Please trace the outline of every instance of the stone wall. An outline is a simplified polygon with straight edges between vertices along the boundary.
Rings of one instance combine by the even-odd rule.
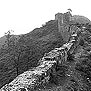
[[[8,84],[7,84],[0,89],[0,91],[29,91],[33,89],[37,86],[41,84],[43,85],[43,83],[48,82],[51,76],[50,77],[50,73],[56,76],[56,72],[57,73],[55,69],[55,65],[60,64],[58,65],[62,64],[67,61],[67,52],[71,49],[74,44],[74,41],[76,41],[77,34],[73,34],[71,40],[67,43],[62,46],[63,47],[56,48],[48,53],[47,52],[41,60],[40,58],[40,65],[37,67],[33,69],[31,69],[23,73],[16,77],[13,81]]]
[[[39,64],[41,64],[37,67],[33,69],[31,69],[23,73],[16,77],[13,81],[8,84],[7,84],[0,89],[0,91],[29,91],[34,88],[40,84],[47,82],[48,82],[48,81],[50,78],[50,73],[54,74],[56,73],[54,68],[55,64],[58,65],[56,64],[61,64],[67,61],[67,55],[70,49],[74,50],[75,44],[78,39],[76,38],[78,37],[77,33],[79,29],[76,29],[75,32],[75,34],[72,34],[70,40],[62,46],[58,48],[56,48],[48,53],[45,54],[41,60],[40,58]],[[68,29],[64,29],[64,28],[68,27],[67,28],[70,26],[66,27],[68,26],[64,27],[62,27],[63,29],[63,31],[65,31],[64,36],[67,31],[68,33]],[[62,19],[63,15],[62,18],[59,13],[58,18],[56,15],[56,19],[60,18],[61,17]],[[64,21],[60,21],[62,25],[63,22]],[[63,25],[65,25],[64,23]]]

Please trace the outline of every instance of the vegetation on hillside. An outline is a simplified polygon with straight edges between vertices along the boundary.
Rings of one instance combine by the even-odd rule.
[[[56,75],[55,73],[51,76],[49,84],[46,84],[40,87],[40,86],[37,88],[33,90],[36,91],[91,91],[91,32],[90,34],[91,30],[87,28],[91,26],[89,25],[85,24],[87,25],[83,25],[82,27],[87,26],[86,29],[85,28],[83,32],[81,32],[79,39],[78,44],[71,55],[69,53],[68,55],[67,62],[66,62],[63,64],[58,66],[57,64],[56,72],[57,71]],[[79,23],[80,28],[81,26]]]
[[[6,41],[3,45],[0,50],[0,88],[4,85],[12,81],[16,76],[33,67],[34,67],[38,66],[38,62],[40,58],[42,58],[45,53],[47,53],[56,47],[58,47],[62,46],[65,42],[64,42],[61,34],[58,30],[58,25],[56,20],[51,20],[50,22],[49,20],[46,24],[39,28],[34,29],[34,30],[29,33],[16,37],[14,34],[13,36],[9,30],[5,35],[6,39]],[[87,31],[83,31],[83,33],[80,38],[79,44],[74,51],[72,55],[69,55],[68,59],[68,63],[64,64],[65,65],[58,66],[57,70],[60,70],[59,73],[54,76],[51,76],[50,82],[49,83],[46,87],[47,89],[49,84],[50,88],[51,86],[51,90],[49,91],[53,91],[58,87],[57,91],[59,89],[63,89],[63,91],[90,91],[91,89],[91,76],[90,78],[91,72],[91,50],[91,26],[89,23],[83,24],[82,23],[80,24],[77,22],[71,22],[75,24],[72,24],[80,28],[85,27]],[[48,91],[48,89],[46,90],[44,88],[40,90],[42,91]],[[69,75],[72,75],[70,78]],[[37,88],[36,91],[38,90]],[[60,83],[60,87],[59,85]]]
[[[18,36],[18,37],[17,39],[14,35],[13,36],[9,30],[5,35],[7,40],[6,41],[0,50],[0,87],[1,87],[7,83],[8,83],[13,80],[16,76],[33,67],[36,67],[38,64],[39,59],[43,57],[44,53],[46,53],[50,51],[56,47],[58,47],[62,45],[63,45],[63,41],[61,35],[58,31],[57,21],[53,20],[52,20],[48,22],[47,21],[46,25],[40,28],[37,28],[33,30],[33,31],[29,33],[24,35]]]

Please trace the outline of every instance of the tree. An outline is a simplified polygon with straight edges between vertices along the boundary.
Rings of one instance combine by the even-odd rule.
[[[19,60],[21,53],[20,49],[18,45],[16,45],[18,41],[17,42],[18,38],[14,37],[16,36],[10,33],[12,33],[12,30],[9,30],[9,31],[5,33],[6,40],[4,45],[5,47],[6,45],[5,50],[7,50],[7,54],[9,55],[9,60],[13,60],[14,62],[14,64],[13,64],[16,69],[17,75],[19,74],[19,68],[18,70],[19,66],[18,67],[19,63]]]

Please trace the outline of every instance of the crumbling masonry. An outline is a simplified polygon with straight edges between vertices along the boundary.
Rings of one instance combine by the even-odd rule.
[[[77,26],[75,32],[72,33],[70,37],[69,38],[69,33],[68,36],[65,38],[64,39],[65,41],[69,41],[62,46],[58,48],[56,48],[48,53],[44,53],[46,54],[39,60],[39,64],[41,64],[39,66],[33,69],[31,69],[23,73],[16,77],[13,81],[8,84],[7,84],[0,89],[0,91],[22,91],[20,90],[24,89],[24,91],[28,91],[28,89],[33,89],[37,86],[41,84],[46,83],[50,80],[50,74],[52,73],[56,73],[55,68],[55,66],[62,64],[67,61],[68,54],[69,52],[72,53],[75,47],[78,43],[79,39],[79,32],[81,32],[81,28],[80,30]],[[65,33],[63,33],[64,31],[63,32],[65,24],[69,21],[70,17],[69,13],[66,13],[69,15],[66,21],[64,19],[64,15],[66,16],[66,14],[58,14],[56,16],[56,20],[58,20],[59,30],[60,31],[61,31],[63,35],[63,37]],[[66,32],[67,34],[67,31]]]

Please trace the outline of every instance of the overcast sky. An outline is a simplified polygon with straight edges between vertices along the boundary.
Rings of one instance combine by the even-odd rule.
[[[68,8],[71,8],[72,10],[72,14],[81,15],[85,16],[91,20],[91,2],[90,2],[91,0],[0,0],[0,37],[4,35],[4,33],[8,31],[9,30],[14,30],[14,34],[24,34],[29,32],[33,30],[34,28],[41,27],[41,25],[50,20],[53,20],[55,18],[55,14],[59,12],[66,12]]]

